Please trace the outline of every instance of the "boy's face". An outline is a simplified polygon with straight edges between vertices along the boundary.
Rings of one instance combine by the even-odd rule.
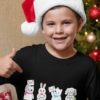
[[[82,24],[82,20],[80,21],[78,19],[76,16],[76,15],[73,11],[66,7],[58,7],[60,8],[56,8],[48,11],[44,16],[42,26],[43,24],[43,33],[46,40],[46,44],[47,44],[49,48],[52,48],[59,51],[66,50],[69,48],[71,48],[69,49],[73,48],[73,42],[76,35],[76,33],[78,33],[81,29]]]

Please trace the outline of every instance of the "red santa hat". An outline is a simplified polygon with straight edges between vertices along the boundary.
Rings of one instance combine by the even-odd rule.
[[[27,35],[31,36],[37,34],[40,29],[41,29],[41,25],[42,17],[49,9],[54,7],[57,6],[61,5],[66,6],[70,8],[78,14],[83,20],[83,27],[86,22],[86,15],[84,9],[84,5],[82,0],[25,0],[22,4],[23,11],[25,15],[26,19],[26,20],[23,24],[22,22],[21,28],[22,32]]]

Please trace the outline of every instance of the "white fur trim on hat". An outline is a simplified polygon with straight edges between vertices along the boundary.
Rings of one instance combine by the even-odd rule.
[[[36,35],[36,34],[39,30],[39,25],[37,23],[33,22],[29,23],[26,21],[25,22],[21,24],[21,30],[23,33],[24,34],[29,36],[33,36]]]
[[[35,20],[36,21],[33,21],[31,25],[31,23],[28,23],[26,24],[26,21],[25,24],[27,25],[25,25],[23,24],[22,23],[22,28],[21,28],[23,33],[30,35],[31,33],[31,35],[36,34],[41,27],[42,17],[48,10],[56,6],[61,6],[59,5],[65,6],[71,9],[77,13],[83,20],[83,27],[86,22],[86,15],[84,9],[84,5],[82,0],[34,0],[33,4],[34,6]],[[35,23],[34,25],[33,23]]]

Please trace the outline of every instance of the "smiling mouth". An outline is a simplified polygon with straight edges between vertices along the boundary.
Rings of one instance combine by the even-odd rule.
[[[64,40],[68,37],[61,37],[59,38],[54,38],[54,40]]]
[[[66,39],[68,37],[61,37],[59,38],[53,38],[55,42],[59,43],[63,43]]]

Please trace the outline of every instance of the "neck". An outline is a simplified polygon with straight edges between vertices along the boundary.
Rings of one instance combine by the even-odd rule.
[[[71,57],[75,55],[77,51],[73,46],[68,48],[64,50],[58,50],[51,48],[47,45],[45,43],[45,46],[48,52],[55,57],[63,59],[66,59]]]

